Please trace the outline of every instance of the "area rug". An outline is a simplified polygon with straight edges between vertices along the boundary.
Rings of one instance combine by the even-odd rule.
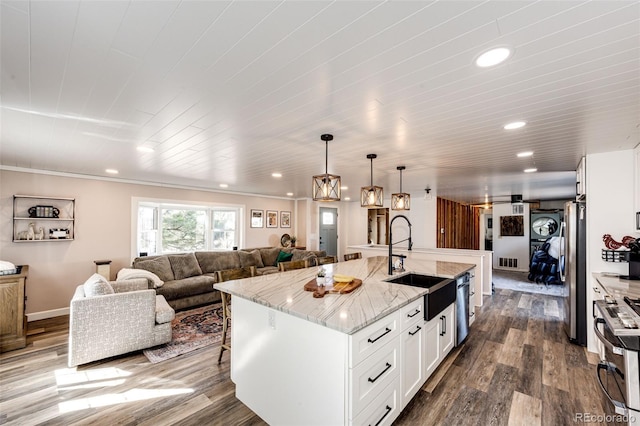
[[[510,271],[493,269],[493,283],[495,288],[499,288],[525,292],[543,294],[554,296],[562,296],[564,292],[564,285],[550,284],[549,285],[532,282],[528,280],[528,272],[514,271]]]
[[[222,336],[222,332],[223,320],[221,303],[210,305],[186,311],[177,312],[172,324],[172,342],[149,349],[143,350],[144,355],[148,358],[151,363],[156,363],[188,353],[207,346],[220,343]],[[227,340],[230,338],[230,328],[229,328]]]

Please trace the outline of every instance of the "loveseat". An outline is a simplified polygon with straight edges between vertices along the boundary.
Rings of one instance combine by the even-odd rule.
[[[249,266],[255,266],[258,276],[278,272],[278,261],[309,260],[312,265],[313,260],[326,255],[325,251],[300,250],[295,248],[273,247],[262,247],[258,248],[229,251],[208,251],[189,253],[139,257],[135,258],[132,265],[133,268],[150,272],[160,279],[148,280],[150,288],[155,288],[158,295],[162,295],[173,309],[183,309],[195,306],[217,302],[221,301],[219,292],[213,289],[213,284],[217,282],[216,271],[239,268]]]

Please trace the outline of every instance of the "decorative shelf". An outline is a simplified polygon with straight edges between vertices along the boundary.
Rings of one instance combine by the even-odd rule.
[[[13,242],[20,243],[73,241],[75,236],[75,198],[23,195],[13,195]]]

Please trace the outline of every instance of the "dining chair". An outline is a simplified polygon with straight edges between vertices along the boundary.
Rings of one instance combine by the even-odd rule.
[[[219,355],[218,360],[218,364],[220,364],[224,350],[231,350],[231,345],[226,343],[227,334],[231,321],[231,312],[230,308],[231,302],[231,295],[224,292],[220,292],[221,294],[223,319],[223,330]],[[222,282],[239,279],[252,277],[256,276],[256,267],[254,266],[253,266],[216,271],[217,278],[217,282]]]

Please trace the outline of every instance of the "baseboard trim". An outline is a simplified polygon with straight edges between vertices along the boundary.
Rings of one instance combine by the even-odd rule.
[[[30,313],[27,314],[27,321],[30,322],[45,319],[51,318],[59,316],[69,315],[70,311],[69,307],[61,308],[52,310]]]

